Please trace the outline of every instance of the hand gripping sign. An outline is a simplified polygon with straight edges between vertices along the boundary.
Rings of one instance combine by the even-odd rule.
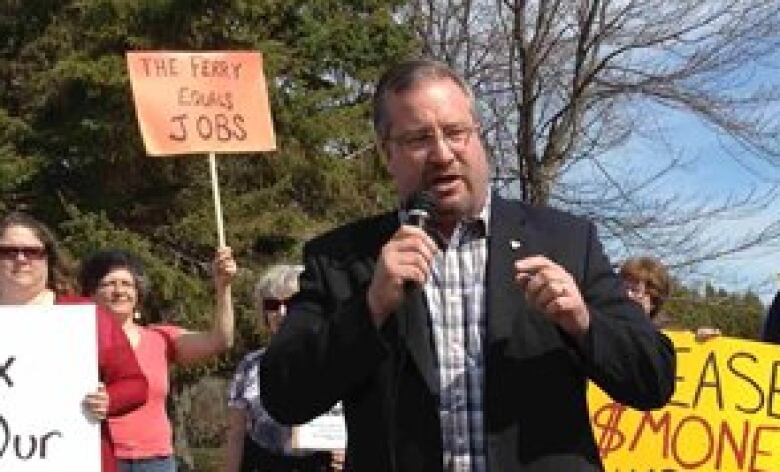
[[[262,56],[259,52],[241,51],[205,52],[136,51],[127,53],[127,63],[138,120],[144,144],[148,154],[156,156],[201,153],[208,153],[209,157],[220,247],[225,245],[215,159],[215,153],[245,153],[275,150],[276,147],[264,75],[262,69]]]

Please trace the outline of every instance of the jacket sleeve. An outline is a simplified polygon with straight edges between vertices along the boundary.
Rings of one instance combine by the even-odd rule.
[[[325,252],[319,253],[308,245],[303,252],[305,269],[300,278],[300,290],[291,300],[288,313],[280,329],[273,337],[261,360],[259,375],[260,392],[263,405],[276,420],[283,424],[302,424],[327,411],[336,403],[367,380],[378,368],[388,351],[386,344],[369,318],[365,294],[373,267],[364,266],[348,269]]]
[[[596,236],[595,227],[590,223],[588,233],[588,249],[581,289],[591,316],[590,327],[583,346],[585,365],[589,377],[616,401],[628,406],[643,410],[662,407],[668,402],[674,391],[676,360],[674,349],[670,340],[654,326],[638,305],[627,298],[621,283],[611,266]]]
[[[761,339],[766,342],[780,344],[780,292],[778,292],[775,297],[767,313],[762,333]]]
[[[127,413],[144,404],[147,398],[147,381],[138,363],[134,352],[125,334],[113,318],[98,306],[97,311],[99,377],[106,387],[109,399],[109,405],[108,416],[117,416]]]

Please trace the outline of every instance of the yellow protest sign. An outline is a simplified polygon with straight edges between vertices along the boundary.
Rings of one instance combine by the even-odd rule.
[[[664,409],[648,412],[639,412],[615,403],[594,385],[589,385],[589,400],[592,425],[602,459],[608,472],[692,471],[719,471],[780,472],[780,346],[724,337],[701,343],[697,342],[692,333],[668,332],[675,345],[678,365],[675,392],[671,401]]]

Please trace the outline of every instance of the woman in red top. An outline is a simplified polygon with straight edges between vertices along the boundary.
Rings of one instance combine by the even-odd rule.
[[[176,472],[173,444],[173,432],[165,407],[169,391],[169,366],[176,364],[190,364],[217,356],[232,345],[234,330],[234,317],[230,287],[238,269],[229,247],[219,247],[213,261],[212,279],[214,283],[215,301],[211,330],[193,330],[171,324],[142,324],[139,319],[139,310],[148,291],[148,280],[141,261],[132,253],[122,250],[104,250],[93,253],[82,262],[79,277],[82,293],[94,298],[99,305],[105,307],[122,327],[134,350],[137,359],[149,383],[149,394],[147,403],[130,414],[117,418],[111,418],[108,425],[115,442],[115,450],[120,472]]]
[[[70,266],[49,230],[41,223],[29,216],[21,213],[11,213],[0,220],[0,305],[47,305],[65,303],[91,303],[88,299],[67,295],[74,292],[70,276]],[[99,378],[100,382],[96,390],[85,395],[84,406],[91,415],[101,421],[102,472],[115,472],[117,468],[111,440],[105,419],[112,416],[122,415],[142,405],[147,398],[147,382],[136,360],[126,336],[110,315],[101,309],[96,309],[96,316]]]

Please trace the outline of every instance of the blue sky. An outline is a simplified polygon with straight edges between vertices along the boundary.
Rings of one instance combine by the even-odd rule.
[[[743,195],[752,190],[773,195],[772,191],[780,181],[780,168],[755,158],[750,159],[751,169],[741,165],[737,160],[748,156],[731,157],[718,141],[718,137],[691,120],[681,120],[679,134],[686,155],[693,159],[683,172],[675,172],[665,184],[669,190],[688,189],[692,195],[721,202],[728,195]],[[708,277],[717,285],[736,290],[751,290],[757,293],[765,303],[769,302],[780,286],[777,275],[780,271],[780,244],[764,245],[730,257],[725,257],[702,266],[703,275],[694,278],[693,282],[700,282]],[[711,229],[717,236],[734,237],[764,228],[780,219],[780,199],[769,198],[766,207],[748,216],[718,223]]]
[[[628,179],[640,180],[665,166],[673,155],[681,158],[685,163],[644,191],[659,195],[681,195],[686,202],[718,204],[731,197],[738,199],[753,192],[764,197],[765,208],[735,218],[716,220],[702,233],[702,237],[737,242],[775,222],[780,234],[780,158],[772,162],[737,147],[721,134],[690,114],[662,107],[657,104],[632,102],[629,106],[640,127],[652,129],[662,135],[666,142],[658,141],[658,133],[644,138],[637,133],[627,144],[598,158],[598,163],[621,183]],[[675,276],[691,287],[701,287],[705,283],[736,292],[752,291],[767,305],[780,287],[780,239],[773,244],[768,244],[702,264],[673,270]],[[717,76],[717,84],[724,91],[737,94],[756,89],[774,87],[780,95],[780,49],[771,56],[763,58],[760,64],[751,64],[728,75]],[[568,170],[561,180],[568,182],[577,180],[594,181],[594,173],[602,177],[601,170],[590,161],[583,161]],[[639,249],[607,244],[607,250],[615,264],[627,256],[649,254]],[[773,120],[775,128],[780,128],[780,100],[767,105],[763,111]],[[661,258],[668,263],[680,262],[688,254],[672,254]],[[774,147],[780,151],[780,135]]]
[[[738,239],[740,235],[756,231],[780,219],[780,194],[774,195],[780,185],[780,162],[770,163],[725,143],[723,138],[690,116],[668,110],[658,119],[673,147],[686,161],[685,165],[654,186],[652,191],[690,195],[694,200],[718,202],[730,196],[744,195],[751,190],[769,195],[766,208],[747,216],[727,221],[719,221],[709,229],[715,238]],[[766,245],[729,257],[701,265],[694,273],[680,271],[677,276],[694,286],[707,281],[729,290],[750,290],[759,295],[767,305],[780,287],[780,241],[772,245]],[[660,167],[659,153],[664,152],[657,143],[635,139],[625,147],[614,152],[624,156],[629,155],[632,169],[649,169]],[[761,68],[752,68],[745,74],[751,78],[742,85],[748,87],[773,85],[780,88],[780,52],[765,61]],[[780,120],[780,103],[767,108],[776,123]]]

